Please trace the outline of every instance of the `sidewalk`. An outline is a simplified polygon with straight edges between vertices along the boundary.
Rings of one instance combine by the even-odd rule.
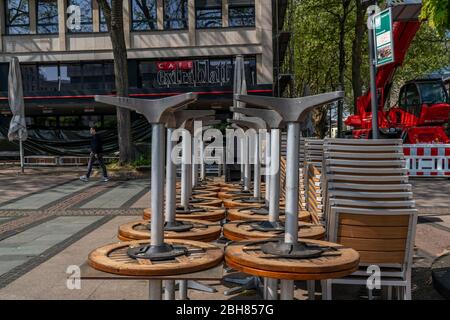
[[[0,299],[148,299],[148,283],[144,281],[83,281],[81,290],[69,290],[66,286],[67,275],[66,270],[69,265],[79,265],[85,262],[90,251],[95,248],[111,242],[116,242],[117,229],[120,224],[141,218],[142,209],[150,205],[149,179],[139,179],[122,181],[113,179],[107,183],[101,183],[94,177],[88,184],[78,180],[78,173],[66,170],[56,171],[51,168],[42,168],[27,171],[25,175],[13,175],[14,170],[1,168],[0,173]],[[434,258],[450,248],[450,180],[431,180],[413,179],[412,182],[417,205],[421,212],[416,232],[416,253],[413,274],[413,299],[439,299],[440,297],[431,285],[429,266]],[[227,288],[224,284],[217,281],[212,283],[219,293],[209,294],[190,290],[190,299],[253,299],[258,298],[255,292],[251,291],[227,298],[222,294]],[[366,293],[358,288],[347,287],[343,288],[337,287],[334,297],[344,299],[357,299]],[[306,290],[297,290],[296,298],[305,299]]]

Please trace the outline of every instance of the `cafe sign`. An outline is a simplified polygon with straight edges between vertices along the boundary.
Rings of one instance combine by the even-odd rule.
[[[208,60],[185,60],[181,61],[159,61],[155,62],[157,75],[156,78],[157,86],[171,88],[169,87],[188,86],[223,86],[231,84],[233,73],[233,67],[231,61],[223,60],[219,60],[212,62]]]

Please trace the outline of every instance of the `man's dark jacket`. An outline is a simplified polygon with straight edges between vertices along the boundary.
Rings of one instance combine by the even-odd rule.
[[[94,134],[91,138],[91,151],[96,154],[101,154],[103,151],[103,144],[101,138],[98,134]]]

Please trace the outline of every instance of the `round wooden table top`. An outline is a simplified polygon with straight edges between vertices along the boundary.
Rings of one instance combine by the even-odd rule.
[[[192,196],[192,198],[205,199],[203,198],[210,199],[210,198],[217,199],[218,197],[218,192],[208,191],[204,191],[200,192],[196,191],[193,191]],[[181,196],[180,197],[181,199]]]
[[[154,263],[148,259],[131,258],[127,253],[129,248],[148,244],[149,240],[116,243],[107,245],[94,250],[89,254],[88,261],[89,265],[94,268],[101,271],[120,275],[141,276],[166,276],[196,272],[209,269],[216,266],[222,262],[223,258],[223,251],[219,247],[203,242],[187,240],[182,240],[168,239],[164,242],[172,245],[187,248],[187,254],[176,257],[171,260]]]
[[[218,192],[218,198],[223,200],[225,199],[229,199],[246,198],[253,197],[253,192],[244,192],[240,190],[238,191],[222,191]]]
[[[203,209],[203,211],[194,212],[190,213],[176,213],[176,219],[189,219],[207,221],[216,222],[221,220],[225,218],[226,211],[225,209],[221,209],[217,207],[203,206],[193,206],[194,208]],[[151,220],[151,208],[145,208],[143,214],[143,220]]]
[[[200,185],[199,186],[194,188],[194,189],[192,190],[202,192],[200,191],[209,192],[219,192],[221,188],[220,186],[201,185]]]
[[[189,204],[193,206],[199,207],[201,206],[218,207],[222,207],[223,202],[222,200],[217,198],[218,197],[209,197],[201,195],[196,195],[189,199]],[[181,197],[177,196],[176,198],[177,206],[181,206]]]
[[[216,185],[201,185],[201,184],[194,188],[193,187],[193,191],[197,191],[212,192],[216,192],[220,191],[221,187]],[[178,190],[181,189],[182,184],[180,183],[182,182],[177,182],[176,187]]]
[[[243,192],[243,188],[239,186],[235,186],[237,187],[221,187],[221,188],[219,192],[231,193],[236,192]],[[265,187],[261,187],[260,190],[261,193],[264,193],[265,191]],[[253,189],[252,189],[250,191],[253,195]]]
[[[254,208],[261,207],[265,206],[265,202],[253,202],[241,201],[244,199],[238,198],[234,199],[223,199],[223,203],[224,207],[229,209],[236,208]]]
[[[270,240],[248,241],[232,243],[227,246],[225,253],[225,260],[228,266],[242,272],[253,275],[277,279],[292,280],[320,280],[338,278],[349,275],[357,270],[360,258],[358,252],[353,249],[334,243],[317,240],[300,240],[308,246],[319,246],[327,249],[322,256],[315,258],[299,259],[283,258],[264,253],[261,249],[261,245],[268,242],[277,242],[279,239]]]
[[[200,241],[208,242],[216,240],[220,237],[221,231],[221,226],[207,221],[202,221],[190,219],[180,219],[176,221],[193,224],[193,228],[188,231],[183,232],[171,231],[164,231],[164,239],[182,239]],[[140,220],[127,223],[120,226],[119,225],[118,238],[122,241],[145,240],[150,238],[149,221],[147,220]]]
[[[224,225],[223,232],[224,236],[228,239],[233,241],[254,240],[272,238],[279,238],[284,234],[284,230],[276,231],[266,231],[255,230],[251,223],[260,222],[262,221],[234,221]],[[315,239],[320,240],[324,238],[325,232],[324,226],[311,224],[309,223],[299,222],[299,230],[298,235],[300,239]]]
[[[235,208],[233,209],[228,209],[227,219],[231,221],[242,220],[246,221],[247,220],[268,220],[270,216],[258,214],[253,211],[259,208]],[[311,222],[311,214],[307,211],[299,211],[298,220],[306,222]],[[280,221],[285,219],[283,211],[280,211]]]

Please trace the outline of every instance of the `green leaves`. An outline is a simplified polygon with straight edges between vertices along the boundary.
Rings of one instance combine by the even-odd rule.
[[[437,30],[440,35],[443,36],[450,30],[450,1],[446,0],[424,0],[421,13],[420,18],[428,21],[431,27]]]

